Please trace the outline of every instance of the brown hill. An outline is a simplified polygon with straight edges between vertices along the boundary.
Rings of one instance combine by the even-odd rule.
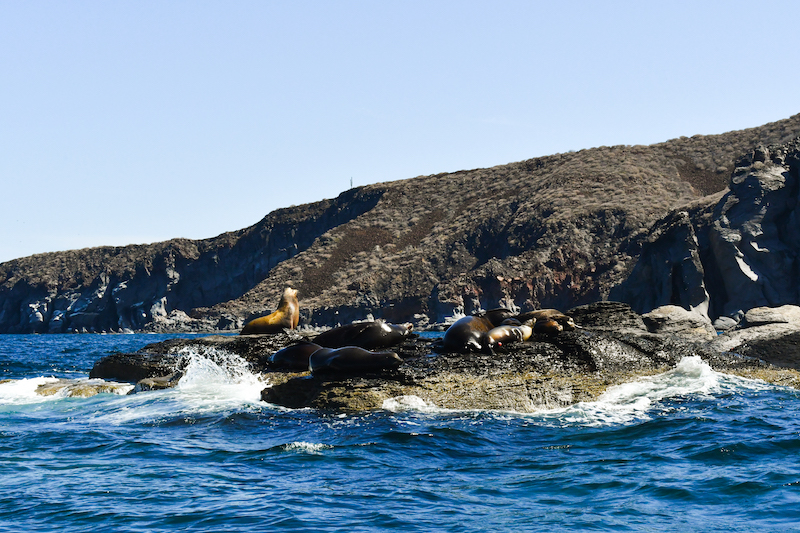
[[[718,135],[685,137],[654,145],[602,147],[528,160],[490,168],[435,175],[355,188],[334,199],[275,211],[252,227],[201,241],[176,240],[144,246],[92,249],[37,255],[0,264],[0,332],[143,329],[238,328],[247,317],[274,308],[285,285],[299,288],[303,324],[344,322],[371,314],[397,321],[439,321],[455,312],[498,306],[566,308],[607,297],[610,287],[622,281],[632,267],[651,224],[675,208],[726,187],[737,158],[760,145],[784,143],[800,134],[800,114],[790,118],[760,127]]]

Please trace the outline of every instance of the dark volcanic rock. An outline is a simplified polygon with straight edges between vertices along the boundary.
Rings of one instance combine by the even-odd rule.
[[[647,329],[640,315],[633,311],[630,305],[626,303],[610,301],[600,301],[573,308],[567,311],[567,315],[571,316],[577,325],[583,327],[590,327],[594,329],[617,331],[624,330],[637,330],[646,331]]]
[[[629,278],[611,291],[610,297],[631,303],[639,313],[645,313],[656,308],[667,305],[677,305],[687,309],[698,309],[706,316],[709,306],[709,296],[704,285],[704,269],[701,260],[699,246],[688,211],[678,211],[672,213],[653,227],[647,240],[643,246],[641,255]]]
[[[169,375],[183,369],[186,363],[185,358],[178,355],[165,353],[116,353],[103,358],[96,363],[90,372],[90,378],[99,378],[133,383],[143,379]]]

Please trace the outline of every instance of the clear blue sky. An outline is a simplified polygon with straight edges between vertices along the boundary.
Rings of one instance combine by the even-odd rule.
[[[800,113],[800,70],[798,66],[800,1],[643,2],[427,1],[22,1],[0,0],[0,225],[0,261],[37,253],[93,246],[153,242],[175,237],[204,238],[249,226],[276,208],[333,197],[355,185],[489,166],[599,145],[649,144],[684,135],[711,134],[757,126]]]

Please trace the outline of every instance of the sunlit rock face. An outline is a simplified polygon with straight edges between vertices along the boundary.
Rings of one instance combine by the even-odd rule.
[[[798,270],[797,259],[800,252],[800,223],[798,219],[798,174],[800,170],[799,141],[788,145],[771,149],[759,149],[740,162],[731,179],[730,190],[717,207],[709,238],[725,289],[725,297],[721,306],[721,315],[740,318],[748,309],[763,306],[778,306],[798,302]]]
[[[798,210],[800,195],[800,138],[782,145],[757,149],[739,160],[731,177],[728,192],[718,200],[711,196],[704,206],[699,202],[691,209],[672,213],[654,225],[637,264],[628,279],[611,291],[611,297],[630,303],[637,312],[645,313],[661,305],[676,304],[688,310],[704,312],[711,319],[731,319],[738,323],[749,309],[800,303],[800,214]]]

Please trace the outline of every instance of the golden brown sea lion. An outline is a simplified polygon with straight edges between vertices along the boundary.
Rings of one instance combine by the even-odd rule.
[[[543,318],[536,321],[533,327],[533,331],[538,334],[552,335],[556,335],[564,330],[563,326],[553,318]]]
[[[503,347],[512,343],[524,341],[524,331],[522,326],[508,325],[500,325],[488,331],[485,335],[484,344],[492,348],[497,347]]]
[[[252,320],[245,325],[240,334],[265,334],[278,333],[286,329],[295,329],[299,322],[299,302],[297,296],[297,290],[289,287],[287,287],[284,291],[276,311],[266,316]]]

